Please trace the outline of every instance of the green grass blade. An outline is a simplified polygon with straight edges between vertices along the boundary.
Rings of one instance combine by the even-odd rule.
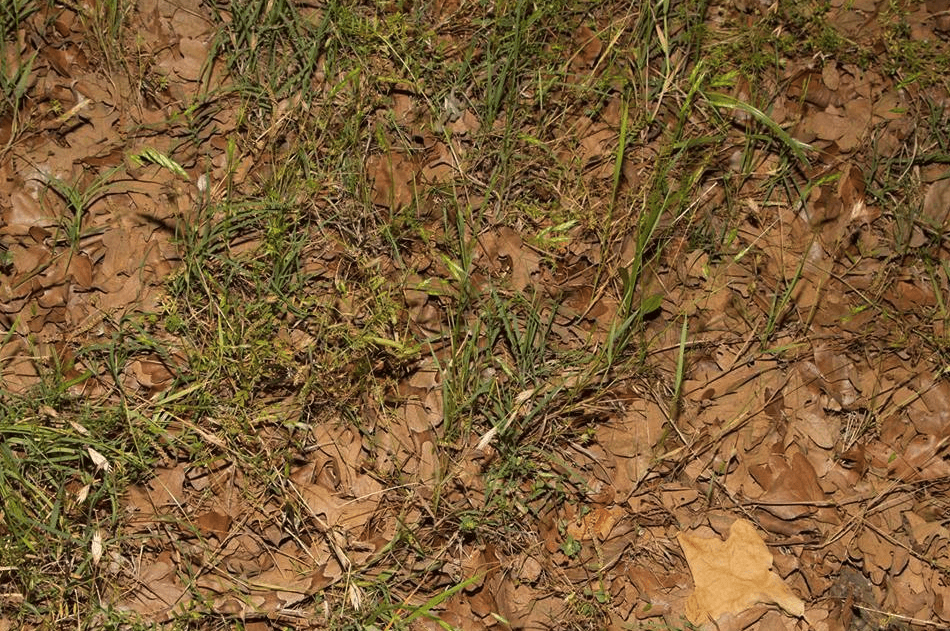
[[[737,109],[750,115],[775,135],[785,146],[789,148],[798,160],[803,164],[807,164],[808,160],[805,152],[814,150],[811,146],[793,138],[779,125],[766,114],[754,106],[724,94],[707,91],[704,95],[709,103],[716,107],[724,109]]]
[[[435,617],[431,612],[433,608],[438,606],[469,586],[481,580],[483,575],[476,575],[436,595],[412,611],[403,621],[407,624],[422,616],[426,616],[434,619]]]

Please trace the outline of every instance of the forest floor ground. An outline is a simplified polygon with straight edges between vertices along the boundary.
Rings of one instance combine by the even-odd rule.
[[[596,2],[583,0],[391,1],[6,0],[0,8],[0,491],[0,629],[749,629],[762,631],[947,628],[950,624],[950,242],[950,0]]]

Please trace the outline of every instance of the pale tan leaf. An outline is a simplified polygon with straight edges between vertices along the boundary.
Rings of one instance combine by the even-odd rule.
[[[771,571],[773,559],[764,542],[750,522],[738,520],[731,525],[729,538],[724,542],[717,537],[706,538],[687,533],[678,533],[677,538],[684,552],[695,583],[694,593],[687,599],[686,616],[694,624],[714,621],[722,615],[739,613],[757,604],[777,604],[790,615],[801,617],[804,613],[804,602],[792,593],[779,576]]]
[[[90,548],[93,564],[97,566],[101,559],[103,551],[103,539],[101,530],[97,529],[93,535]]]
[[[106,457],[91,447],[87,447],[87,451],[93,462],[99,470],[103,470],[107,472],[111,471],[111,465]]]

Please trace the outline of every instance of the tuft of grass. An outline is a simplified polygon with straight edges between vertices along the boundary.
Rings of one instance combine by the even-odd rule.
[[[72,183],[66,182],[54,176],[49,176],[48,187],[65,203],[66,213],[60,219],[61,238],[73,253],[77,251],[82,240],[88,237],[99,233],[102,229],[85,229],[85,223],[91,206],[99,200],[111,194],[115,194],[113,176],[121,170],[120,165],[107,170],[103,173],[95,176],[88,184],[84,184],[82,176]]]
[[[0,118],[10,116],[10,134],[0,152],[3,157],[19,138],[25,124],[20,115],[32,77],[33,66],[37,53],[25,55],[17,40],[17,34],[24,26],[28,18],[39,10],[39,4],[33,0],[11,0],[0,5]]]
[[[24,22],[34,13],[39,10],[39,4],[34,0],[12,0],[4,3],[0,8],[0,39],[5,45],[10,40],[15,39],[15,34]]]
[[[160,423],[145,424],[130,422],[119,406],[106,405],[74,395],[73,390],[92,375],[88,371],[77,374],[74,360],[51,354],[40,367],[41,381],[29,394],[14,394],[0,389],[0,493],[4,507],[0,538],[0,564],[6,568],[7,586],[3,614],[26,625],[41,621],[51,625],[68,623],[81,628],[100,615],[94,603],[103,583],[113,580],[116,560],[121,558],[121,528],[124,517],[120,499],[128,484],[150,472],[155,441],[164,429]]]

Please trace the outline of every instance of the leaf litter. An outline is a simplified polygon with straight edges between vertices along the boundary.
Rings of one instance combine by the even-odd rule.
[[[433,113],[418,86],[399,83],[376,105],[399,126],[399,137],[381,122],[362,167],[367,202],[395,228],[403,253],[353,250],[375,223],[362,219],[309,230],[302,266],[333,299],[330,328],[295,321],[275,336],[295,352],[311,351],[338,330],[357,331],[383,292],[400,296],[395,314],[373,343],[400,349],[407,339],[427,340],[431,352],[407,361],[377,354],[368,369],[380,376],[380,391],[359,395],[359,424],[306,411],[316,395],[275,388],[276,412],[260,414],[248,451],[283,452],[281,475],[264,476],[227,455],[227,418],[193,418],[214,450],[199,457],[182,446],[192,418],[173,422],[152,477],[127,490],[123,534],[96,532],[94,557],[118,588],[105,596],[116,607],[159,623],[200,610],[253,624],[322,629],[338,607],[366,610],[374,585],[391,583],[395,609],[406,617],[439,595],[430,617],[457,628],[656,628],[691,623],[722,629],[938,628],[950,624],[946,522],[950,394],[943,370],[948,279],[942,233],[947,217],[946,160],[918,161],[924,103],[946,100],[945,88],[895,80],[881,69],[828,55],[787,57],[780,79],[765,79],[773,124],[814,151],[793,204],[763,198],[760,186],[779,171],[775,145],[742,146],[756,117],[735,108],[714,171],[691,219],[706,230],[676,235],[646,266],[639,299],[659,291],[660,307],[642,322],[645,369],[613,367],[580,386],[519,382],[552,358],[522,359],[533,347],[524,310],[489,335],[476,307],[463,314],[465,335],[452,339],[453,307],[479,293],[534,296],[550,315],[551,345],[564,352],[609,346],[625,291],[609,278],[636,257],[636,216],[603,218],[618,194],[643,199],[676,111],[659,97],[655,113],[617,165],[616,142],[624,110],[616,88],[602,108],[565,106],[558,121],[525,120],[518,152],[523,175],[501,194],[484,183],[491,175],[479,156],[482,135],[520,124],[505,107],[480,120],[470,91],[446,94]],[[28,19],[19,59],[36,54],[29,74],[29,103],[3,117],[0,297],[3,388],[26,393],[58,365],[73,397],[108,399],[120,391],[146,399],[167,392],[188,363],[186,345],[169,327],[151,330],[170,350],[142,347],[118,373],[105,370],[81,350],[120,333],[128,317],[160,311],[166,279],[182,270],[181,227],[207,220],[208,202],[263,178],[279,147],[234,149],[242,114],[238,100],[201,101],[208,88],[235,81],[219,60],[209,63],[215,25],[200,4],[157,1],[134,5],[139,75],[104,73],[109,51],[83,47],[88,28],[78,7],[42,7]],[[570,28],[565,85],[584,85],[615,62],[610,53],[624,33],[613,15]],[[825,20],[848,38],[889,50],[876,3],[831,3]],[[927,2],[905,17],[912,41],[947,42],[945,6]],[[776,9],[725,2],[704,16],[712,30]],[[913,169],[921,184],[916,218],[893,209],[904,202],[885,186]],[[456,2],[428,8],[446,29],[437,36],[457,48],[467,23]],[[543,237],[559,223],[538,211],[544,207],[575,211],[575,226],[553,247]],[[459,404],[451,390],[463,377],[496,385]],[[269,133],[279,135],[302,104],[286,101],[273,110]],[[435,245],[449,238],[472,247],[466,268]],[[513,461],[528,470],[500,489],[500,466]],[[339,290],[359,275],[369,275],[377,293]],[[258,250],[259,241],[231,239],[233,255]],[[505,387],[516,393],[499,414],[489,409]],[[718,107],[750,96],[739,81],[734,95],[712,102]],[[94,466],[108,471],[110,458],[89,447]],[[288,441],[285,427],[306,426],[305,440]],[[183,120],[180,103],[199,104],[196,120]],[[330,182],[321,214],[340,201]],[[466,202],[447,209],[446,186]],[[322,76],[320,90],[332,90],[343,78]],[[517,450],[512,438],[553,454]],[[711,248],[707,235],[731,232]],[[690,344],[678,339],[684,316]],[[450,406],[462,405],[460,427]]]

